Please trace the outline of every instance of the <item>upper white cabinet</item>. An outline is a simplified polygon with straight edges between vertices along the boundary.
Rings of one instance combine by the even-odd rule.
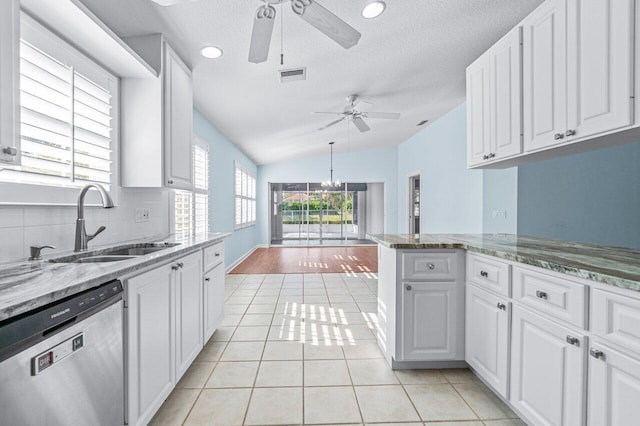
[[[522,134],[521,117],[522,99],[521,70],[522,66],[521,27],[516,27],[467,69],[468,147],[468,165],[472,166],[519,154],[522,150]]]
[[[13,165],[20,165],[19,134],[19,33],[20,27],[19,0],[2,0],[0,4],[0,163],[7,163]]]
[[[123,187],[164,187],[176,189],[192,189],[193,101],[192,74],[187,66],[159,34],[126,39],[127,43],[158,71],[160,77],[140,79],[124,78],[121,82],[121,131],[122,135],[121,150],[121,182]]]
[[[523,20],[521,24],[470,66],[467,71],[468,141],[468,167],[508,167],[529,162],[638,140],[640,136],[640,122],[635,120],[634,63],[636,59],[635,0],[547,0]],[[510,46],[510,34],[522,30],[522,81],[517,85],[515,60],[507,74],[506,46]],[[489,67],[489,83],[485,83],[490,99],[488,104],[477,99],[483,94],[478,87],[481,67]],[[511,139],[506,135],[515,135],[515,128],[521,128],[523,136],[523,146],[510,145],[501,156],[499,148]],[[490,124],[490,143],[480,141],[480,117]],[[519,86],[523,97],[516,105],[515,94]],[[505,57],[496,59],[496,48],[500,53],[500,46]],[[488,64],[484,56],[494,56],[493,63]],[[485,118],[487,107],[491,118]]]

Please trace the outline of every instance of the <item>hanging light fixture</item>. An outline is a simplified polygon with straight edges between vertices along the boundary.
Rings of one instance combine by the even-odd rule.
[[[336,143],[332,141],[333,142],[329,142],[329,143],[331,150],[331,161],[330,176],[330,180],[321,182],[321,186],[326,189],[340,188],[342,183],[338,180],[333,182],[333,145]]]

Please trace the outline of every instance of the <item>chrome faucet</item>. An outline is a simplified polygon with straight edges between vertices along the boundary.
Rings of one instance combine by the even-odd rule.
[[[82,188],[78,197],[77,208],[78,213],[76,222],[75,245],[74,252],[87,251],[87,243],[107,228],[104,226],[100,226],[94,234],[90,235],[87,234],[85,226],[84,213],[84,199],[87,192],[90,188],[95,188],[101,194],[103,208],[113,208],[114,206],[112,199],[104,188],[98,184],[88,184]]]

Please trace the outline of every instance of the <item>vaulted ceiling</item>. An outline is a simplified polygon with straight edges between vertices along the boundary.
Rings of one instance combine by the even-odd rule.
[[[257,0],[197,0],[166,7],[159,6],[150,0],[81,0],[121,37],[161,32],[194,71],[194,100],[196,108],[219,130],[258,164],[264,164],[327,154],[327,143],[334,140],[336,153],[361,150],[399,144],[422,129],[416,124],[423,120],[433,121],[465,100],[465,68],[476,58],[538,5],[543,0],[386,0],[387,10],[377,19],[364,19],[360,13],[367,0],[317,0],[323,5],[363,34],[358,44],[347,51],[294,14],[288,3],[276,7],[277,17],[268,61],[254,65],[247,60],[255,11],[261,2]],[[334,116],[311,114],[315,111],[341,111],[346,104],[345,96],[356,93],[373,104],[368,110],[401,113],[400,120],[367,119],[371,131],[362,134],[346,121],[322,131],[317,130],[334,120]],[[307,80],[280,84],[278,70],[306,66]],[[202,58],[199,50],[206,45],[220,46],[225,53],[217,60]],[[281,41],[283,47],[284,65],[280,65]]]

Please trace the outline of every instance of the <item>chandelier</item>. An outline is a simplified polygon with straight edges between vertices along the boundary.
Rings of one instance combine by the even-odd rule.
[[[331,161],[330,176],[330,180],[321,182],[321,186],[326,189],[336,188],[340,188],[342,183],[338,180],[333,182],[333,146],[335,142],[331,141],[333,142],[329,142],[329,143],[331,150]]]

